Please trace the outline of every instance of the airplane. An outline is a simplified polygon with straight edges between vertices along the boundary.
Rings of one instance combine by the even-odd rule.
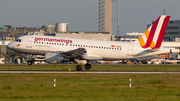
[[[88,62],[91,60],[104,60],[111,61],[118,60],[133,59],[140,58],[162,54],[169,53],[170,49],[169,48],[161,47],[161,44],[168,24],[170,17],[170,16],[165,15],[161,15],[144,33],[143,35],[139,37],[137,41],[131,42],[107,41],[102,40],[86,39],[77,38],[63,37],[52,36],[30,35],[26,35],[18,37],[16,40],[8,44],[7,47],[12,50],[17,52],[30,54],[35,55],[45,55],[45,58],[46,62],[51,63],[61,63],[65,61],[86,60],[87,62],[84,67],[87,70],[91,68],[91,64]],[[79,62],[75,69],[80,72],[83,68],[82,66]],[[28,65],[32,65],[32,61],[28,61]]]

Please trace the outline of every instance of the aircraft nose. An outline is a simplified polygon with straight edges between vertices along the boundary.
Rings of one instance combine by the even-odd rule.
[[[13,47],[12,42],[10,42],[7,46],[7,48],[11,50]]]

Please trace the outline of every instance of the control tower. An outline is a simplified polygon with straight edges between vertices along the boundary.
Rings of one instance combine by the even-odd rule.
[[[102,32],[109,32],[112,36],[112,4],[113,0],[99,0],[99,31]],[[114,0],[117,1],[117,21],[116,19],[117,23],[117,36],[119,36],[119,0]]]
[[[102,32],[109,32],[112,36],[112,21],[111,23],[112,17],[112,1],[110,0],[99,0],[99,31]]]

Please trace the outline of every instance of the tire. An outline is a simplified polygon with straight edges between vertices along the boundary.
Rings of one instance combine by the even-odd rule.
[[[28,65],[32,65],[32,61],[28,61],[28,63],[27,61]]]
[[[85,64],[84,68],[87,69],[85,70],[91,69],[91,65],[89,64]]]
[[[76,68],[77,71],[81,71],[83,69],[82,65],[77,65]]]

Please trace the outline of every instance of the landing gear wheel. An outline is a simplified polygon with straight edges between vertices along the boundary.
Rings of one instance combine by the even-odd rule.
[[[28,63],[27,61],[28,65],[32,65],[32,61],[28,61]]]
[[[77,71],[81,71],[83,69],[82,65],[77,65],[76,68]]]
[[[84,68],[87,70],[91,68],[91,64],[85,64]]]
[[[141,63],[146,64],[147,64],[147,61],[144,61]]]

